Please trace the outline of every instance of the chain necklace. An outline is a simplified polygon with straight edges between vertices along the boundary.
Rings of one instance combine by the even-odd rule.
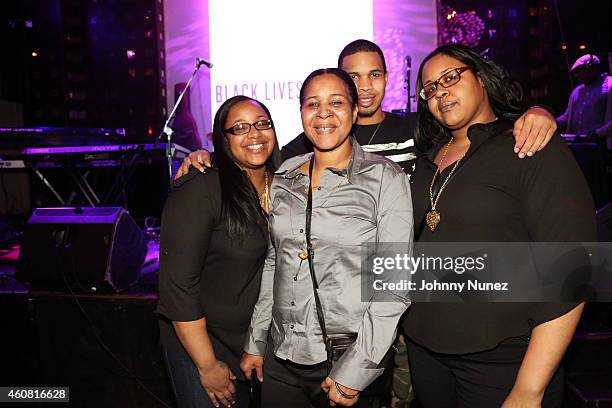
[[[453,142],[454,138],[451,139],[446,146],[438,166],[433,176],[429,189],[429,194],[431,209],[426,216],[426,224],[433,233],[441,219],[440,213],[436,209],[438,202],[443,191],[457,167],[459,163],[464,156],[458,159],[448,175],[444,181],[435,197],[433,194],[433,187],[438,174],[441,174],[441,168],[450,146]]]
[[[369,145],[372,141],[374,137],[377,133],[379,129],[383,122],[382,121],[378,123],[378,125],[372,134],[369,140],[366,144],[367,145]],[[383,120],[384,122],[384,119]]]
[[[261,206],[264,211],[268,214],[271,208],[270,196],[269,191],[269,182],[267,169],[264,173],[265,181],[263,190],[259,197],[259,201]]]
[[[332,195],[344,182],[348,180],[347,176],[343,175],[340,180],[330,191],[324,199],[317,207],[322,207],[328,200]],[[302,262],[308,258],[308,253],[306,249],[305,240],[303,245],[300,246],[300,250],[298,252],[298,257]],[[291,228],[292,234],[296,243],[299,241],[295,235],[293,225],[293,217],[290,213],[290,218]],[[321,189],[319,187],[313,187],[313,191]],[[305,192],[308,193],[308,187],[306,187]],[[314,246],[314,243],[311,244]]]

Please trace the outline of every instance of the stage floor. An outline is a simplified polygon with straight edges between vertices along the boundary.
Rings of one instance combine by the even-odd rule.
[[[71,294],[66,291],[30,291],[28,287],[14,278],[19,246],[4,251],[0,256],[0,307],[3,312],[0,316],[0,348],[6,351],[0,355],[0,386],[70,386],[70,403],[62,406],[95,408],[100,407],[174,407],[173,400],[162,357],[156,311],[158,297],[157,290],[159,242],[151,239],[143,269],[138,282],[120,294]]]
[[[159,241],[154,239],[148,242],[148,252],[138,281],[121,293],[97,294],[71,294],[66,291],[30,291],[28,287],[15,279],[15,271],[19,250],[18,246],[0,252],[0,308],[4,313],[0,314],[0,348],[7,351],[0,358],[0,385],[71,386],[71,407],[154,407],[173,406],[172,396],[165,372],[159,339],[156,310],[158,297]],[[590,402],[597,401],[601,404],[612,404],[612,303],[593,303],[587,305],[575,337],[565,358],[567,400],[563,408],[590,406]],[[146,391],[140,384],[144,384],[150,392]],[[160,403],[151,392],[164,402]]]

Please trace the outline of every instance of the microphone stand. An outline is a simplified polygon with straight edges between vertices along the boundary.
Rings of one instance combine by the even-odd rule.
[[[172,184],[172,155],[173,155],[171,139],[174,132],[170,125],[174,118],[177,110],[185,94],[189,89],[194,78],[202,65],[206,65],[209,69],[213,65],[197,57],[195,67],[185,87],[181,92],[174,105],[157,139],[158,144],[162,139],[165,134],[167,138],[166,149],[166,156],[168,168],[169,184]]]
[[[411,73],[411,56],[406,56],[405,59],[406,64],[405,81],[405,87],[407,91],[406,114],[407,115],[409,115],[411,111],[411,81],[410,77]]]

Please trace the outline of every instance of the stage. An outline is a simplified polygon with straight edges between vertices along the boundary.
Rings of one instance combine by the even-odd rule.
[[[159,248],[157,241],[150,241],[146,261],[138,283],[122,293],[101,295],[79,294],[73,295],[61,292],[29,291],[27,287],[14,279],[14,268],[19,247],[1,257],[0,270],[0,307],[2,311],[0,343],[2,355],[0,382],[4,386],[70,386],[70,407],[163,407],[164,405],[144,389],[143,384],[168,406],[174,406],[162,359],[156,315],[158,258]]]

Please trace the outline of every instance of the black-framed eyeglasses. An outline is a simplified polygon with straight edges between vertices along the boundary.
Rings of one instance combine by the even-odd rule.
[[[235,135],[241,135],[248,134],[253,126],[256,129],[261,131],[270,129],[274,126],[272,120],[260,120],[251,124],[244,122],[235,124],[231,127],[223,130],[224,133],[229,133]]]
[[[456,84],[460,81],[461,75],[464,72],[471,69],[471,67],[465,66],[463,67],[455,68],[449,71],[443,75],[435,81],[430,83],[426,85],[419,91],[419,95],[422,99],[426,101],[430,99],[434,96],[438,89],[438,84],[445,88],[448,88]]]

